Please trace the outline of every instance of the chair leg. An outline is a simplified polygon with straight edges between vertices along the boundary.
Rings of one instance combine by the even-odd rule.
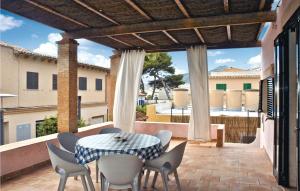
[[[164,191],[168,191],[168,175],[163,171],[160,172],[162,178],[164,189]]]
[[[85,175],[90,189],[90,191],[95,191],[94,185],[92,181],[91,177],[89,173],[88,173]]]
[[[147,169],[145,180],[144,184],[144,188],[147,188],[148,181],[149,179],[150,171],[151,170]]]
[[[98,160],[96,160],[96,183],[100,182],[99,181],[99,171]]]
[[[151,187],[154,188],[155,187],[156,179],[157,181],[158,172],[155,172],[154,176]]]
[[[80,175],[81,179],[83,185],[84,191],[88,191],[87,184],[85,178],[85,176],[84,175]]]
[[[140,174],[136,176],[133,181],[131,187],[132,185],[132,191],[140,191],[140,185],[139,187],[140,181]]]
[[[60,176],[60,180],[58,188],[58,191],[64,191],[65,185],[66,185],[67,177],[68,176]]]
[[[181,187],[178,175],[177,170],[177,168],[174,172],[174,174],[177,186],[177,190],[180,191],[181,191]]]
[[[108,191],[109,187],[109,182],[104,178],[102,179],[104,180],[103,187],[103,191]],[[102,190],[101,189],[101,191],[102,191]]]

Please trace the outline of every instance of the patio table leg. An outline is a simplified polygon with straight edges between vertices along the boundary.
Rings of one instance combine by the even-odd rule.
[[[96,160],[96,183],[100,182],[99,181],[99,171],[98,160]]]

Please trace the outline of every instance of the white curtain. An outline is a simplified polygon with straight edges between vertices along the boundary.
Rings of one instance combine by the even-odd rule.
[[[207,50],[206,46],[198,46],[192,47],[187,49],[188,64],[189,68],[190,85],[192,105],[192,109],[189,126],[188,133],[188,138],[191,140],[209,141],[211,139],[210,132],[210,127],[209,104],[209,96],[208,77],[207,54]]]
[[[133,132],[134,128],[136,113],[136,105],[139,88],[144,62],[145,55],[145,51],[135,50],[130,50],[128,51],[124,51],[121,56],[119,69],[118,72],[116,84],[113,112],[113,118],[114,126],[120,128],[124,131],[129,132]]]

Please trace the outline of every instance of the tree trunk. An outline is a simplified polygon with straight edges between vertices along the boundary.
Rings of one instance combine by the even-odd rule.
[[[171,98],[169,94],[169,91],[167,89],[166,84],[162,78],[160,77],[158,77],[162,84],[164,88],[166,95],[169,101],[170,99],[171,101]]]
[[[151,97],[152,101],[154,98],[154,96],[156,88],[156,77],[154,77],[154,83]]]
[[[144,83],[142,78],[141,78],[140,91],[141,89],[142,93],[145,93],[145,88]]]

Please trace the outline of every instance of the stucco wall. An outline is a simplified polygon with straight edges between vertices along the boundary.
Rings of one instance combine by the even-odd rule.
[[[243,84],[246,83],[251,83],[251,88],[254,89],[259,89],[259,84],[260,78],[224,78],[210,78],[209,81],[209,89],[211,90],[215,90],[216,88],[216,84],[226,84],[228,90],[243,90]]]
[[[54,116],[58,115],[56,109],[51,111],[30,112],[15,114],[9,114],[4,116],[4,121],[7,125],[4,130],[5,132],[5,144],[10,143],[16,142],[16,131],[17,125],[28,124],[30,124],[31,130],[31,138],[35,138],[36,136],[36,121],[41,120],[42,120],[46,117]],[[82,108],[81,112],[81,116],[83,120],[85,120],[86,124],[89,124],[92,117],[97,116],[104,115],[104,120],[106,120],[107,107],[105,106],[95,106],[91,107],[86,107]]]
[[[27,107],[36,106],[57,105],[57,91],[52,89],[52,75],[57,73],[57,66],[55,62],[39,58],[17,56],[13,53],[13,49],[9,47],[0,46],[1,57],[0,58],[1,71],[0,84],[0,90],[3,92],[18,95],[17,97],[4,99],[4,107]],[[105,96],[106,88],[106,73],[101,71],[92,69],[79,67],[78,70],[78,77],[87,77],[87,90],[83,91],[79,90],[77,95],[82,96],[82,103],[89,103],[94,102],[101,103],[106,102]],[[39,86],[38,90],[28,90],[26,86],[26,78],[27,72],[38,72],[39,78]],[[95,78],[102,79],[102,91],[95,91]]]
[[[296,0],[282,0],[281,4],[277,10],[277,22],[271,23],[269,29],[266,33],[265,37],[262,41],[262,77],[264,78],[273,75],[271,67],[274,65],[274,41],[278,35],[282,32],[283,27],[285,24],[300,5],[300,1]],[[261,133],[261,146],[265,148],[272,162],[273,162],[274,158],[273,154],[274,130],[274,120],[265,120],[261,122],[263,127]],[[294,125],[295,119],[294,115],[292,120],[290,117],[291,122],[290,125],[290,132],[294,132],[292,134],[290,133],[290,177],[290,186],[296,186],[296,170],[295,166],[296,162],[295,152],[296,154],[295,146],[296,146],[294,133],[295,123]],[[295,104],[296,93],[290,97],[291,104]],[[290,85],[296,85],[296,80],[291,77]],[[290,108],[290,112],[294,113],[294,107]],[[290,94],[291,93],[296,90],[290,90]],[[292,63],[294,64],[296,62],[291,62]]]

